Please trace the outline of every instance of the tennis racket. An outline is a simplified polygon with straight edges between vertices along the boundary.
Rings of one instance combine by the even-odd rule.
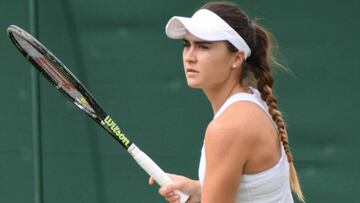
[[[130,154],[140,166],[143,169],[161,186],[164,186],[173,182],[173,180],[149,157],[136,146],[124,133],[110,116],[103,109],[96,101],[92,95],[58,58],[36,39],[24,30],[14,25],[10,25],[7,29],[8,36],[17,48],[40,73],[64,95],[73,103],[89,116],[93,120],[97,123],[127,150]],[[189,196],[180,191],[176,191],[180,197],[181,203],[185,203]]]

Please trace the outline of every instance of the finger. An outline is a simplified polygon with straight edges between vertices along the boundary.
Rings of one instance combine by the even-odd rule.
[[[168,186],[164,186],[159,189],[159,194],[163,196],[168,202],[173,203],[179,203],[180,197],[179,195],[174,192],[174,191],[169,189]]]
[[[173,195],[173,193],[170,189],[169,191],[166,187],[163,187],[159,188],[159,194],[165,197],[167,197]]]
[[[179,190],[183,190],[184,186],[185,188],[185,183],[182,181],[177,181],[179,182],[174,182],[167,185],[161,188],[163,189],[163,190],[167,192],[170,191]]]
[[[165,198],[169,198],[175,196],[180,196],[177,194],[172,190],[170,190],[166,187],[161,187],[159,190],[159,194],[165,197]]]
[[[155,182],[153,178],[151,176],[148,181],[149,185],[153,185]]]
[[[180,199],[179,195],[177,195],[173,193],[172,195],[168,196],[165,197],[165,199],[169,202],[174,203],[178,203],[179,201],[179,197]]]

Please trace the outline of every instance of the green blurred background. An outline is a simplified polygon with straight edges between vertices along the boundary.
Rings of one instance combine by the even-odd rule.
[[[89,89],[105,109],[111,115],[130,138],[156,161],[165,170],[196,178],[198,162],[203,133],[212,116],[209,104],[201,91],[188,88],[183,77],[181,57],[181,42],[167,39],[164,33],[164,26],[172,15],[190,15],[206,1],[184,0],[180,1],[162,0],[145,1],[115,0],[38,0],[38,11],[39,39],[68,66]],[[287,121],[290,141],[295,157],[299,176],[308,202],[359,202],[360,161],[358,157],[360,140],[358,125],[360,112],[359,103],[360,95],[357,87],[360,77],[359,41],[360,27],[360,2],[356,0],[305,0],[301,1],[287,0],[236,0],[252,18],[259,18],[261,23],[273,33],[278,43],[278,55],[284,65],[290,69],[289,73],[278,71],[274,73],[276,83],[275,90],[281,108]],[[40,117],[41,133],[43,202],[50,203],[100,202],[104,203],[127,202],[142,203],[165,202],[157,193],[157,187],[148,187],[147,176],[121,147],[92,121],[44,80],[40,77]],[[0,7],[0,166],[0,202],[19,203],[25,202],[34,203],[36,194],[34,168],[32,124],[31,67],[8,40],[6,33],[6,27],[12,23],[30,31],[29,0],[0,0]]]

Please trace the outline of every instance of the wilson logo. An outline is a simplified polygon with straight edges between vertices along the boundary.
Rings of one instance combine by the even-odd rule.
[[[110,117],[111,116],[108,116],[100,123],[104,126],[106,126],[110,128],[111,130],[116,136],[124,145],[128,147],[128,146],[130,142],[126,137],[121,131],[120,129],[117,125]]]

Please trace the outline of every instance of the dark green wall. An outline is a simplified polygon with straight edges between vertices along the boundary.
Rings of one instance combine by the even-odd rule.
[[[164,26],[172,15],[189,15],[206,1],[175,1],[157,0],[153,1],[79,0],[39,0],[39,39],[61,59],[70,68],[95,96],[100,104],[109,112],[130,138],[147,153],[165,170],[196,178],[199,155],[203,132],[212,116],[210,107],[201,91],[188,89],[184,80],[181,62],[181,43],[167,39],[164,33]],[[294,152],[299,175],[308,202],[357,202],[360,161],[357,156],[360,137],[357,125],[360,112],[358,105],[360,97],[356,86],[360,78],[359,40],[360,28],[360,2],[355,0],[331,1],[242,0],[237,2],[253,17],[259,18],[261,23],[273,33],[279,45],[279,57],[290,73],[275,71],[275,92],[287,122],[291,146]],[[44,202],[90,202],[110,203],[115,202],[164,202],[157,194],[157,187],[147,187],[147,176],[118,144],[45,81],[40,77],[41,134],[42,139]],[[25,0],[0,1],[0,7],[0,178],[0,202],[34,202],[33,156],[30,75],[31,67],[8,40],[5,31],[8,25],[15,24],[29,31],[29,2]]]

